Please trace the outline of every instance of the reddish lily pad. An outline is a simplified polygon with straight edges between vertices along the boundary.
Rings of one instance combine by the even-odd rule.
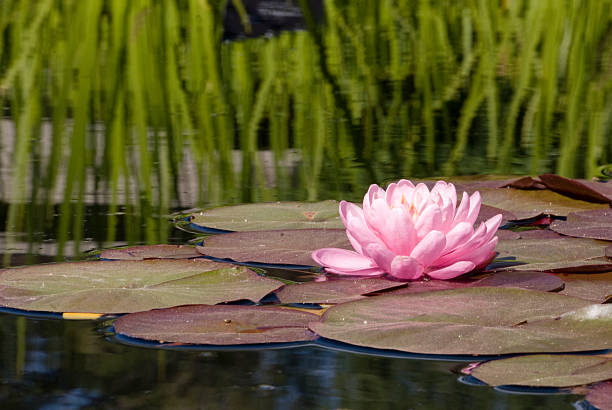
[[[606,382],[600,383],[593,387],[589,392],[586,397],[587,401],[598,409],[601,410],[608,410],[612,409],[612,381],[608,381]]]
[[[396,290],[393,290],[389,293],[396,294],[410,294],[443,290],[448,290],[472,287],[503,287],[518,288],[542,291],[558,291],[564,288],[564,281],[555,275],[542,272],[524,272],[498,272],[481,275],[477,277],[451,280],[429,280],[409,282],[406,286]]]
[[[566,295],[581,298],[599,303],[603,303],[612,301],[612,272],[607,273],[591,274],[588,275],[582,274],[561,274],[557,275],[565,282],[565,288],[559,293]]]
[[[61,312],[124,313],[188,304],[213,304],[244,299],[258,301],[270,292],[282,286],[282,282],[262,277],[244,267],[212,262],[204,259],[184,260],[106,261],[97,261],[50,264],[0,270],[0,306],[26,310]]]
[[[561,234],[574,237],[589,238],[612,241],[612,209],[609,208],[600,210],[572,213],[569,214],[566,221],[555,221],[550,226],[551,229]]]
[[[499,189],[484,189],[480,191],[483,204],[503,209],[516,215],[517,219],[521,219],[532,218],[542,214],[546,214],[560,216],[566,216],[571,212],[573,212],[596,209],[605,209],[609,205],[592,203],[570,198],[554,192],[546,190],[523,190],[507,188]]]
[[[505,187],[515,188],[520,189],[546,189],[546,185],[543,184],[541,180],[533,178],[529,176],[526,176],[513,181],[504,186]]]
[[[360,279],[342,279],[330,280],[322,282],[310,282],[301,284],[287,285],[277,292],[277,296],[281,303],[314,303],[333,304],[342,303],[363,298],[369,293],[405,286],[405,283],[379,278],[364,278]]]
[[[485,221],[499,214],[502,214],[502,220],[500,226],[506,225],[509,221],[517,219],[515,214],[506,210],[491,206],[483,204],[482,203],[478,217],[475,222],[475,225],[480,225],[480,223]]]
[[[604,258],[604,251],[608,243],[591,239],[563,237],[556,239],[527,239],[500,241],[496,248],[499,257],[515,257],[517,262],[523,262],[523,265],[512,266],[509,270],[528,270],[554,272],[601,272],[612,271],[612,264]]]
[[[328,309],[320,322],[310,323],[310,328],[323,337],[354,345],[424,354],[489,355],[517,353],[567,352],[606,349],[612,347],[612,305],[593,305],[581,299],[551,293],[511,288],[497,288],[481,287],[403,295],[385,295],[337,305]]]
[[[320,248],[329,247],[352,249],[344,229],[295,229],[293,230],[257,231],[249,232],[236,232],[219,235],[215,235],[205,239],[203,246],[198,246],[197,249],[200,254],[217,258],[228,258],[238,262],[253,262],[271,264],[299,265],[316,266],[310,255],[313,251]]]
[[[277,229],[338,228],[344,227],[339,215],[339,205],[337,201],[329,200],[315,203],[301,202],[289,202],[259,203],[220,207],[211,209],[191,215],[191,223],[201,227],[230,231],[253,231]]]
[[[567,178],[553,174],[542,174],[539,178],[548,188],[567,196],[585,201],[599,203],[612,203],[612,184],[608,183],[576,180]]]
[[[99,257],[106,260],[134,260],[157,259],[185,259],[198,257],[202,257],[193,246],[160,244],[158,245],[151,245],[127,247],[114,249],[108,249],[101,252]]]
[[[521,356],[504,359],[488,361],[477,366],[471,371],[471,375],[492,386],[507,385],[533,386],[544,387],[566,387],[582,385],[612,379],[612,358],[604,356],[590,355],[586,356],[580,355],[552,355],[544,354],[540,355]]]
[[[308,322],[319,321],[319,315],[284,307],[252,306],[243,306],[229,305],[221,306],[191,305],[129,314],[121,317],[114,322],[115,331],[130,337],[161,342],[207,345],[231,345],[283,343],[315,340],[316,335],[308,329]]]

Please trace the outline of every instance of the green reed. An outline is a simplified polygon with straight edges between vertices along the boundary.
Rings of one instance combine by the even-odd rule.
[[[325,0],[325,22],[314,22],[306,1],[302,2],[307,30],[280,33],[272,37],[222,42],[222,20],[227,1],[201,0],[43,0],[35,2],[8,0],[0,2],[0,97],[16,126],[12,162],[1,166],[13,168],[7,231],[21,231],[27,218],[22,204],[34,201],[48,204],[47,222],[57,193],[61,196],[59,240],[80,239],[85,200],[94,185],[109,195],[107,240],[116,238],[115,216],[121,206],[140,217],[125,228],[129,241],[163,242],[168,234],[164,216],[170,208],[196,205],[182,202],[178,186],[184,175],[180,170],[187,152],[194,159],[199,204],[333,197],[363,190],[367,184],[402,177],[481,172],[558,173],[568,176],[595,176],[601,166],[612,161],[611,125],[612,115],[612,1],[546,0],[489,1],[485,0]],[[51,150],[44,154],[39,150],[41,124],[48,122],[53,128]],[[248,32],[250,28],[241,0],[232,0]],[[300,157],[296,170],[284,166],[291,152]],[[272,163],[266,163],[261,151],[273,153]]]

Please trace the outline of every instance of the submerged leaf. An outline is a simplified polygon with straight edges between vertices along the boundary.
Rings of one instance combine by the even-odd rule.
[[[203,246],[198,246],[197,249],[201,254],[217,258],[227,258],[240,262],[254,262],[272,264],[306,265],[311,266],[317,265],[310,256],[313,251],[320,248],[329,247],[352,249],[344,229],[296,229],[294,230],[258,231],[248,232],[236,232],[219,235],[215,235],[205,239]]]
[[[186,304],[212,304],[247,299],[257,302],[270,292],[282,286],[282,282],[262,277],[244,267],[212,262],[204,259],[183,260],[107,261],[78,262],[38,265],[0,270],[0,305],[11,308],[40,311],[67,312],[125,313]]]
[[[339,205],[337,201],[329,200],[315,203],[305,202],[290,202],[258,203],[220,207],[193,214],[191,218],[191,223],[198,226],[216,230],[229,231],[252,231],[278,229],[337,228],[343,228],[344,226],[339,216]]]
[[[270,343],[282,343],[313,340],[316,336],[307,327],[309,322],[318,321],[320,317],[315,314],[289,308],[261,306],[238,306],[232,305],[220,306],[192,305],[135,313],[122,316],[114,322],[115,332],[131,337],[162,342],[213,345],[236,345]]]
[[[489,361],[479,365],[471,371],[471,375],[492,386],[507,385],[562,387],[576,386],[606,380],[612,378],[612,358],[600,356],[564,355],[530,355]]]
[[[593,305],[583,300],[550,293],[519,289],[482,287],[403,295],[390,295],[374,297],[337,305],[329,308],[320,322],[310,324],[310,328],[322,337],[360,346],[425,354],[484,355],[536,352],[563,352],[605,349],[612,347],[612,311],[589,316],[586,310],[608,305]]]

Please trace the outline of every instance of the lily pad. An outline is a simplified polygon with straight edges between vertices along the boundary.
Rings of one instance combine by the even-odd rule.
[[[491,355],[517,353],[568,352],[604,349],[612,347],[612,305],[593,305],[581,299],[549,293],[519,289],[482,287],[403,295],[385,295],[337,305],[328,309],[320,322],[310,323],[310,328],[323,337],[355,345],[381,349],[390,349],[413,353],[465,355]]]
[[[192,224],[197,226],[220,231],[253,231],[277,229],[281,230],[290,229],[323,228],[331,229],[344,227],[339,215],[339,202],[331,200],[313,203],[305,202],[289,202],[259,203],[220,207],[192,214],[190,218]]]
[[[609,205],[592,203],[570,198],[554,192],[546,190],[523,190],[508,188],[503,188],[499,189],[484,189],[480,191],[483,204],[503,209],[516,215],[517,219],[521,219],[532,218],[542,214],[561,216],[566,216],[571,212],[596,209],[605,209]]]
[[[106,261],[77,262],[40,265],[0,270],[0,305],[16,309],[61,312],[124,313],[188,304],[212,304],[247,299],[256,302],[272,291],[282,286],[282,282],[262,277],[244,267],[212,262],[204,259],[184,260]]]
[[[580,355],[530,355],[490,361],[480,364],[471,371],[471,375],[492,386],[507,385],[550,387],[568,387],[592,383],[612,378],[612,358],[603,356],[591,355],[586,356]]]
[[[299,265],[316,266],[310,255],[313,251],[320,248],[329,247],[352,249],[344,229],[296,229],[294,230],[260,231],[246,232],[236,232],[220,235],[215,235],[205,239],[203,246],[198,246],[197,250],[200,254],[217,258],[228,258],[238,262],[253,262],[271,264]]]
[[[513,257],[524,265],[511,266],[510,270],[528,270],[554,272],[601,272],[612,271],[612,263],[604,259],[604,253],[608,243],[591,239],[562,237],[557,239],[525,239],[500,241],[496,247],[499,257]]]
[[[565,283],[565,288],[559,293],[566,295],[580,298],[600,303],[608,302],[612,301],[612,272],[607,273],[591,274],[588,275],[582,274],[559,274],[559,276]]]
[[[473,278],[465,278],[450,280],[430,280],[409,282],[406,286],[396,290],[393,290],[389,293],[396,294],[410,294],[443,290],[448,290],[472,287],[506,287],[545,291],[558,291],[564,288],[564,281],[555,275],[547,273],[539,272],[519,271],[521,272],[498,272],[486,274]]]
[[[512,231],[503,229],[502,231],[501,229],[497,231],[496,235],[499,239],[500,240],[513,240],[520,239],[522,235],[517,232]]]
[[[548,229],[532,229],[530,230],[526,230],[518,232],[520,236],[520,239],[555,239],[562,238],[562,235]],[[500,237],[500,241],[504,239]]]
[[[214,345],[236,345],[270,343],[283,343],[314,340],[317,336],[308,329],[308,323],[320,320],[318,315],[290,308],[261,306],[238,306],[234,305],[218,306],[192,305],[135,313],[123,316],[114,322],[115,332],[141,339],[172,343]]]
[[[598,409],[601,410],[607,410],[612,409],[612,381],[608,381],[606,382],[600,383],[593,387],[589,392],[586,397],[587,401]]]
[[[569,214],[566,221],[555,221],[550,226],[551,229],[561,234],[574,237],[589,238],[612,241],[612,209],[609,208],[600,210],[572,213]]]
[[[160,244],[156,245],[137,246],[103,250],[100,254],[99,257],[106,260],[134,260],[157,259],[185,259],[198,257],[202,257],[193,246]]]
[[[612,184],[608,183],[588,181],[584,181],[566,178],[555,174],[544,174],[539,176],[539,179],[550,189],[570,197],[590,202],[603,203],[612,204]]]
[[[310,282],[301,284],[287,285],[277,292],[277,296],[281,303],[314,303],[333,304],[342,303],[363,298],[369,293],[399,287],[406,286],[405,283],[379,278],[364,278],[362,279],[342,279],[330,280],[322,282]]]

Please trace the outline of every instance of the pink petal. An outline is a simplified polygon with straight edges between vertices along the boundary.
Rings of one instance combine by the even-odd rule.
[[[455,213],[455,207],[453,203],[445,199],[440,207],[441,215],[441,221],[440,230],[443,232],[448,232],[452,229]]]
[[[354,237],[348,229],[347,228],[346,233],[349,240],[349,241],[356,252],[360,254],[363,254],[363,247],[361,243]]]
[[[471,271],[475,267],[474,263],[467,261],[459,261],[449,266],[439,269],[434,270],[426,273],[427,275],[435,279],[440,279],[442,280],[451,279]]]
[[[482,199],[480,193],[477,191],[472,194],[469,201],[470,207],[467,216],[467,221],[473,225],[477,219],[481,206]]]
[[[315,251],[311,254],[312,259],[318,264],[325,267],[329,271],[335,273],[355,275],[359,275],[363,273],[370,275],[372,272],[381,273],[383,272],[373,260],[356,252],[348,250],[336,248],[322,248]]]
[[[494,236],[489,242],[482,246],[477,249],[466,258],[464,259],[472,262],[479,268],[484,268],[491,260],[495,253],[494,250],[498,242],[498,238]]]
[[[483,222],[474,232],[474,234],[465,242],[458,245],[454,250],[444,254],[433,263],[434,266],[445,266],[461,260],[465,260],[467,255],[484,244],[484,240],[487,235],[487,225]]]
[[[424,268],[416,259],[406,256],[396,256],[393,260],[391,264],[391,270],[390,275],[398,279],[407,280],[414,280],[419,278],[422,276]]]
[[[377,268],[369,269],[354,271],[343,271],[337,270],[330,268],[324,268],[325,272],[334,274],[350,276],[357,276],[378,277],[382,276],[386,273],[384,270]]]
[[[390,272],[392,259],[393,260],[396,255],[383,245],[375,243],[371,243],[366,246],[365,250],[365,255],[372,259],[376,264],[379,267],[388,273]]]
[[[430,194],[429,190],[425,184],[419,183],[415,188],[415,192],[413,196],[413,200],[412,201],[418,213],[422,214],[425,207],[431,204]]]
[[[420,241],[426,234],[433,230],[439,230],[441,223],[442,218],[441,213],[439,208],[436,203],[432,203],[426,207],[415,222],[415,229],[417,232],[417,237]]]
[[[364,209],[367,206],[371,206],[375,199],[383,197],[384,199],[385,195],[385,191],[377,185],[373,184],[369,187],[368,191],[364,197],[363,205]]]
[[[446,235],[446,245],[443,254],[448,253],[452,251],[457,247],[468,241],[474,232],[473,225],[467,222],[462,222],[457,225],[450,231]]]
[[[411,216],[404,207],[398,207],[390,210],[385,219],[379,222],[378,231],[380,232],[382,240],[389,249],[396,254],[401,255],[409,255],[414,247],[416,240],[416,232],[414,228]]]
[[[453,226],[456,226],[458,223],[467,221],[467,216],[469,211],[470,205],[470,200],[468,194],[465,192],[463,192],[462,199],[456,211],[454,219]]]
[[[420,262],[424,267],[430,266],[440,255],[444,249],[446,244],[446,239],[444,233],[437,231],[430,231],[415,247],[410,256]]]
[[[502,214],[498,214],[484,222],[486,226],[487,234],[483,240],[483,243],[489,241],[496,233],[502,220]]]

